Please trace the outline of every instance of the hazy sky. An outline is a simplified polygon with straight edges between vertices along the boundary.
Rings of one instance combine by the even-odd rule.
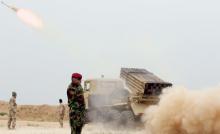
[[[72,72],[79,72],[84,75],[84,79],[89,78],[95,78],[100,77],[103,73],[105,77],[118,78],[121,67],[138,67],[145,68],[159,76],[163,79],[172,82],[176,85],[180,85],[185,86],[191,89],[201,89],[207,87],[219,85],[220,79],[220,37],[220,15],[219,1],[215,0],[210,1],[206,0],[184,0],[180,1],[176,0],[16,0],[7,0],[6,3],[23,8],[27,8],[32,10],[42,17],[46,25],[44,31],[37,31],[25,25],[17,18],[15,13],[3,6],[0,6],[0,93],[0,100],[8,100],[12,91],[18,91],[18,103],[23,104],[56,104],[59,98],[66,100],[66,88],[70,82],[70,77]]]

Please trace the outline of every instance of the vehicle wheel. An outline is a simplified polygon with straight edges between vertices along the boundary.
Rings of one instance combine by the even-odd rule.
[[[105,114],[104,112],[105,116],[107,122],[111,121],[116,122],[120,119],[120,115],[121,116],[119,111],[115,110],[111,110],[107,111]]]
[[[90,111],[87,113],[87,117],[90,122],[103,122],[103,118],[100,112],[93,110],[95,111]]]
[[[120,123],[125,126],[132,126],[135,120],[133,113],[130,111],[123,111],[121,114],[121,118],[120,116],[121,122]]]

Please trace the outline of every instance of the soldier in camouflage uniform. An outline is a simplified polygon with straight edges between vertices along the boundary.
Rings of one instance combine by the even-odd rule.
[[[62,99],[59,99],[59,102],[60,104],[58,108],[59,115],[59,119],[60,127],[63,128],[63,121],[65,113],[65,106],[61,103],[63,102]]]
[[[85,104],[83,92],[83,87],[82,89],[81,83],[82,75],[77,73],[73,73],[75,74],[72,74],[72,81],[67,90],[68,103],[69,109],[69,114],[71,130],[71,134],[81,134],[82,128],[85,122]]]
[[[16,92],[12,92],[12,96],[9,102],[9,116],[8,125],[8,129],[15,129],[16,123],[16,111],[17,107],[16,100],[17,95]]]

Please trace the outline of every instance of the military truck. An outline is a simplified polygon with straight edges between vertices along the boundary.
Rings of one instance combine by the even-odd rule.
[[[130,68],[121,68],[120,77],[122,79],[107,79],[103,78],[86,80],[84,83],[84,89],[86,90],[85,95],[86,104],[86,108],[88,112],[88,117],[89,121],[100,121],[105,122],[114,121],[121,124],[137,120],[139,121],[145,110],[148,106],[152,105],[157,104],[159,100],[159,96],[161,93],[162,89],[167,87],[172,86],[172,84],[164,81],[150,72],[144,69]]]

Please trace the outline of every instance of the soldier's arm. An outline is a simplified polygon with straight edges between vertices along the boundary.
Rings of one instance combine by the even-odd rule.
[[[12,107],[14,112],[16,112],[16,110],[17,106],[15,98],[13,98],[12,101]]]
[[[74,91],[72,89],[68,88],[67,91],[68,105],[70,102],[70,100],[74,98]]]
[[[14,99],[14,106],[17,107],[16,99]]]
[[[8,105],[9,103],[9,109],[13,108],[12,107],[12,99],[10,99]]]
[[[57,113],[60,114],[61,113],[61,109],[59,105],[58,108]]]
[[[63,104],[62,114],[65,114],[65,106]]]

